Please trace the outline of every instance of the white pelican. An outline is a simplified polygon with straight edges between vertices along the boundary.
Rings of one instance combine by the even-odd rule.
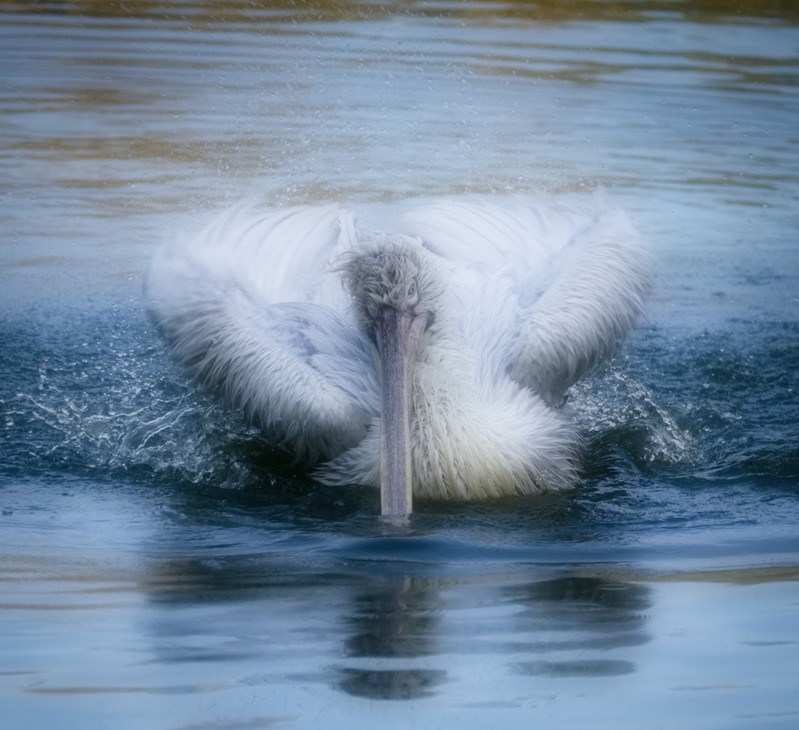
[[[266,441],[289,452],[322,483],[379,485],[383,515],[399,519],[411,512],[413,495],[438,499],[475,500],[565,488],[576,480],[578,434],[561,407],[570,384],[612,353],[640,313],[651,278],[639,235],[622,212],[596,205],[584,210],[562,207],[446,202],[422,207],[405,217],[403,235],[358,231],[352,214],[334,205],[272,209],[253,202],[226,212],[194,239],[168,245],[157,254],[146,281],[147,307],[175,359],[199,382],[261,429]]]

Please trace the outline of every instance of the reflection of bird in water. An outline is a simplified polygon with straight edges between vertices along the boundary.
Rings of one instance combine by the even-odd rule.
[[[260,427],[267,441],[290,452],[323,483],[380,485],[384,515],[409,514],[413,495],[438,499],[473,500],[562,488],[574,482],[577,433],[560,409],[569,385],[613,352],[640,312],[650,279],[638,235],[621,212],[596,206],[586,210],[445,202],[424,207],[405,217],[407,235],[366,233],[356,229],[352,214],[333,206],[269,209],[253,204],[232,209],[191,241],[169,245],[156,256],[147,281],[148,308],[176,359],[198,380]]]

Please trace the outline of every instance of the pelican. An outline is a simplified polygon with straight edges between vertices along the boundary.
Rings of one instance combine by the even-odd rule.
[[[622,211],[593,202],[581,208],[552,204],[445,201],[423,206],[404,215],[400,234],[360,231],[352,213],[334,204],[277,209],[252,201],[225,212],[194,238],[169,243],[155,255],[145,283],[146,305],[172,356],[198,382],[260,429],[266,442],[289,453],[321,483],[379,486],[383,516],[401,520],[412,512],[413,497],[470,501],[564,489],[576,483],[580,435],[563,407],[569,387],[588,371],[612,355],[641,312],[650,282],[648,260],[639,234]]]

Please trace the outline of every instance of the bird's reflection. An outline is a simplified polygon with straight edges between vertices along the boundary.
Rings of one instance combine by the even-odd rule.
[[[525,674],[550,677],[594,677],[630,674],[635,671],[635,663],[622,659],[608,658],[607,651],[639,645],[650,640],[644,628],[648,620],[647,611],[651,604],[650,589],[644,585],[601,577],[573,575],[532,583],[517,590],[514,598],[527,606],[520,619],[524,629],[534,635],[539,634],[546,636],[546,640],[535,643],[535,659],[517,664],[517,670]]]
[[[470,659],[478,655],[509,675],[545,681],[617,677],[633,673],[637,667],[627,651],[648,641],[647,625],[652,602],[648,586],[603,574],[542,574],[540,569],[466,576],[391,574],[388,565],[349,564],[346,569],[302,571],[269,556],[241,556],[221,560],[193,559],[160,560],[154,567],[144,587],[164,612],[152,629],[156,664],[200,663],[231,678],[256,666],[257,672],[230,681],[272,683],[277,675],[284,681],[323,683],[354,697],[403,701],[431,696],[469,676]]]
[[[407,576],[394,576],[356,595],[353,601],[353,609],[348,621],[352,629],[352,636],[346,642],[347,655],[353,657],[414,657],[432,654],[435,650],[435,635],[440,609],[440,601],[431,581]]]
[[[345,641],[346,656],[358,659],[412,659],[435,654],[441,603],[434,580],[404,576],[392,576],[384,580],[377,581],[367,589],[354,596],[352,612],[346,621],[351,631],[350,637]],[[400,666],[387,668],[379,666],[341,668],[340,688],[350,694],[357,696],[384,699],[411,699],[432,695],[436,687],[445,681],[446,672],[438,669]]]

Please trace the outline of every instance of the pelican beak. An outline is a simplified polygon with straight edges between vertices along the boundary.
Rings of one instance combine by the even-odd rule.
[[[412,463],[410,425],[411,391],[413,368],[421,339],[427,325],[427,316],[416,315],[406,309],[401,311],[388,307],[383,309],[377,323],[376,332],[382,371],[380,461],[381,512],[384,517],[395,520],[402,520],[412,512]]]

